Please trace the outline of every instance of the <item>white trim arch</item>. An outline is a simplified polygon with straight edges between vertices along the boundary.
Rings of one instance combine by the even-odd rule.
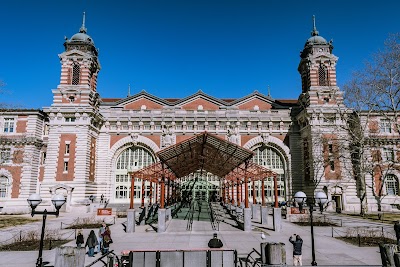
[[[4,198],[0,198],[0,200],[5,200],[11,198],[12,185],[13,181],[12,175],[8,170],[1,168],[0,171],[0,177],[6,177],[8,180],[8,184],[6,186],[6,196]]]
[[[123,152],[128,149],[132,147],[142,148],[148,152],[152,157],[154,162],[158,161],[156,154],[160,149],[155,142],[150,139],[143,136],[137,135],[128,136],[123,138],[114,144],[111,148],[108,155],[109,159],[110,167],[111,172],[109,178],[108,176],[110,186],[109,197],[112,202],[117,201],[115,196],[116,184],[116,174],[121,175],[117,171],[117,163],[118,159]],[[121,202],[129,201],[129,198],[124,198]]]
[[[155,153],[159,151],[160,149],[155,142],[148,138],[140,135],[139,134],[135,140],[132,136],[128,136],[124,138],[123,138],[114,144],[109,151],[109,160],[113,160],[118,150],[122,149],[121,148],[135,145],[139,145],[142,144],[142,146],[146,147],[155,154]]]
[[[284,144],[282,140],[273,136],[269,135],[259,136],[253,138],[246,142],[243,146],[245,148],[253,151],[263,145],[263,144],[270,147],[275,149],[278,155],[282,156],[284,166],[285,174],[285,192],[286,200],[288,200],[293,193],[290,185],[292,185],[292,179],[290,165],[291,167],[291,156],[289,147]]]

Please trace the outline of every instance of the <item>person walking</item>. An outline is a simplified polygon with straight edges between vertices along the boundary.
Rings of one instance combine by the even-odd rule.
[[[394,225],[394,229],[396,236],[397,241],[397,245],[400,246],[400,222],[398,221],[396,221]]]
[[[214,232],[213,237],[208,243],[208,247],[211,248],[221,248],[223,245],[222,241],[217,237],[217,233],[215,233]]]
[[[91,230],[91,231],[88,237],[86,242],[85,247],[87,246],[89,248],[88,252],[88,256],[90,257],[94,257],[94,249],[95,247],[98,243],[97,237],[96,236],[94,230]]]
[[[76,240],[77,248],[81,248],[84,243],[85,243],[83,233],[82,235],[82,230],[79,230],[77,235]]]
[[[106,223],[105,225],[104,221],[99,229],[98,234],[98,248],[96,252],[101,252],[103,248],[102,246],[103,244],[103,235],[106,229]]]
[[[296,266],[302,266],[302,247],[303,241],[299,235],[294,234],[295,238],[295,240],[293,240],[293,236],[290,236],[289,240],[293,245],[293,265]]]
[[[106,226],[104,233],[102,235],[103,239],[102,237],[103,242],[102,247],[102,253],[103,255],[107,253],[109,250],[109,245],[113,242],[111,236],[111,232],[109,226]]]

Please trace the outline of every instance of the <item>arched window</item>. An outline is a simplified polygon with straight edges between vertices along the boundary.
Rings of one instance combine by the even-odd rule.
[[[78,85],[80,81],[80,66],[78,64],[74,64],[72,68],[72,85]]]
[[[319,78],[319,85],[322,86],[328,86],[327,71],[326,67],[324,65],[320,65],[318,72]]]
[[[134,146],[126,149],[121,153],[117,159],[116,163],[115,176],[115,199],[122,202],[130,198],[130,193],[131,177],[128,173],[134,170],[138,170],[143,168],[154,163],[154,159],[151,153],[146,149],[142,147],[138,146]],[[141,194],[140,187],[138,186],[141,181],[140,179],[135,179],[134,198],[141,198]]]
[[[278,196],[280,201],[285,199],[285,174],[284,163],[283,159],[280,154],[278,154],[277,150],[271,147],[262,146],[254,150],[255,154],[253,158],[253,162],[257,164],[265,167],[273,171],[278,174],[277,178],[277,182]],[[265,189],[265,196],[267,197],[267,201],[269,202],[273,201],[274,191],[273,193],[274,186],[272,177],[268,177],[265,181],[264,185]],[[258,195],[262,196],[261,189],[261,182],[258,182],[257,185],[260,192]]]
[[[389,174],[385,176],[385,180],[386,192],[387,195],[398,195],[399,189],[399,185],[398,180],[396,176],[392,174]]]
[[[0,176],[0,199],[5,198],[7,198],[8,194],[9,180],[6,176]]]

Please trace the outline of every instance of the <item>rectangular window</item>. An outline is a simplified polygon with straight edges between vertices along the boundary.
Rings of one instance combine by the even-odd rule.
[[[5,118],[4,121],[4,130],[3,128],[4,133],[13,133],[15,130],[15,122],[14,118]]]
[[[68,161],[65,161],[64,163],[64,167],[63,171],[66,172],[68,172]]]
[[[329,162],[331,171],[335,171],[335,165],[333,160],[330,160]]]
[[[383,133],[391,133],[391,124],[390,120],[384,119],[380,121],[380,132]]]
[[[74,117],[65,117],[65,122],[75,122],[76,118]]]
[[[386,161],[394,161],[394,150],[391,148],[383,148],[383,160]]]
[[[70,152],[70,145],[71,144],[67,143],[65,145],[65,153],[67,156]]]
[[[42,152],[41,161],[41,165],[44,165],[46,160],[46,154],[47,156],[46,152]]]

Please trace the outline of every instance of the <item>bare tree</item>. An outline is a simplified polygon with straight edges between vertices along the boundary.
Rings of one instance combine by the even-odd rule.
[[[345,112],[340,112],[342,119],[346,121],[345,126],[351,137],[351,159],[353,167],[353,173],[357,183],[358,196],[361,202],[361,213],[364,214],[366,206],[366,198],[367,188],[371,189],[372,194],[377,202],[379,212],[381,208],[382,199],[388,194],[384,191],[385,179],[390,171],[398,167],[398,163],[386,155],[382,156],[380,152],[382,146],[393,144],[393,139],[389,142],[387,137],[382,134],[382,130],[391,133],[391,131],[398,135],[400,128],[399,112],[400,98],[400,34],[392,34],[385,42],[384,48],[373,55],[371,60],[365,63],[364,69],[355,72],[352,78],[344,87],[344,98],[346,106],[352,109]],[[366,183],[366,177],[371,177],[372,183]],[[374,179],[377,175],[380,179]]]

